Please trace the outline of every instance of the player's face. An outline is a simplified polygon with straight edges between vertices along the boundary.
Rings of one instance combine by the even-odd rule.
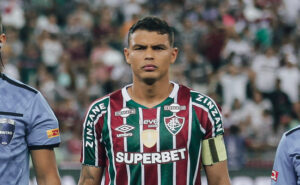
[[[125,48],[124,51],[127,63],[130,64],[132,69],[135,80],[140,80],[148,84],[152,84],[156,81],[166,77],[168,78],[168,73],[170,65],[175,62],[177,56],[178,50],[170,46],[169,38],[167,34],[160,34],[156,32],[151,32],[143,30],[137,30],[131,35],[129,43],[129,48]]]

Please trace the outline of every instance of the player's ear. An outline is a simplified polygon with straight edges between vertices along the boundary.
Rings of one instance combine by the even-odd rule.
[[[0,35],[0,49],[6,41],[6,37],[4,33],[3,33],[1,34]]]
[[[178,53],[178,48],[174,47],[175,48],[172,48],[171,60],[171,64],[175,63]]]
[[[128,48],[124,48],[124,52],[123,50],[125,58],[127,63],[130,64],[129,57],[129,49]]]

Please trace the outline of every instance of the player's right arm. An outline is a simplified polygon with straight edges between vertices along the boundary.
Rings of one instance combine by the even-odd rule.
[[[99,185],[102,179],[103,168],[101,167],[96,167],[92,166],[82,165],[81,173],[80,175],[79,184],[77,185]]]
[[[101,141],[103,140],[102,136],[102,132],[104,121],[105,116],[107,109],[107,105],[108,99],[104,99],[103,101],[99,100],[94,102],[89,108],[87,112],[85,120],[83,126],[83,138],[82,143],[83,145],[81,153],[81,160],[82,166],[81,173],[79,181],[79,185],[99,185],[102,179],[102,175],[106,165],[106,155],[104,143]]]
[[[281,140],[277,149],[273,168],[271,178],[271,185],[276,185],[297,184],[296,179],[297,181],[297,178],[294,169],[292,158],[289,154],[289,145],[293,146],[294,145],[290,143],[288,143],[286,135],[284,134]]]

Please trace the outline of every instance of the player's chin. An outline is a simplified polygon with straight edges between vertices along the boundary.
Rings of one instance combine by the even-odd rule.
[[[149,77],[147,78],[143,78],[143,82],[148,85],[153,85],[157,80],[157,78],[153,78]]]

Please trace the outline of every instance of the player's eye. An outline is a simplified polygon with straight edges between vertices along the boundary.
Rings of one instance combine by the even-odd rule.
[[[137,46],[132,49],[136,50],[145,50],[147,48],[144,46]]]
[[[153,46],[153,48],[152,46],[153,50],[165,50],[165,47],[161,46]]]

